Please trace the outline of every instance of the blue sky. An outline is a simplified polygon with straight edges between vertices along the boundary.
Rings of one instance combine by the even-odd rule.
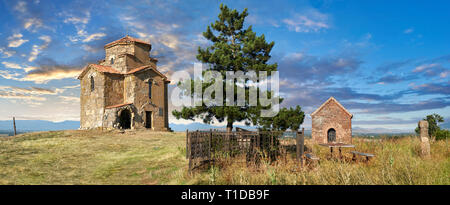
[[[41,0],[25,1],[5,1],[0,2],[0,60],[0,120],[9,120],[13,115],[20,119],[40,119],[54,121],[79,120],[79,82],[76,78],[83,66],[104,57],[103,45],[127,34],[151,42],[153,46],[151,55],[159,59],[158,69],[169,76],[175,71],[192,69],[198,45],[207,47],[208,43],[201,35],[207,25],[216,20],[221,2],[240,11],[247,7],[250,15],[246,19],[246,25],[252,25],[257,34],[264,34],[267,40],[275,42],[271,61],[278,63],[280,74],[280,90],[285,99],[283,106],[300,105],[307,114],[312,112],[332,95],[354,114],[353,126],[368,128],[380,127],[394,129],[413,130],[418,120],[431,113],[438,113],[450,120],[450,3],[446,1],[348,1],[329,0],[307,1],[48,1]],[[171,118],[170,122],[187,124],[191,122]],[[305,121],[304,126],[309,128],[311,123],[308,115]]]

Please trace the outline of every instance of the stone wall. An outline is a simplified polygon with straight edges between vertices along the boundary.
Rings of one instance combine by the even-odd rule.
[[[115,129],[119,128],[119,113],[123,110],[127,109],[126,110],[130,111],[131,115],[131,127],[132,129],[136,128],[136,118],[138,118],[137,114],[136,116],[137,111],[136,107],[132,105],[124,105],[126,106],[105,109],[105,111],[103,121],[103,126],[104,128]]]
[[[134,68],[141,66],[150,64],[150,60],[149,56],[150,46],[148,45],[130,43],[128,44],[123,44],[115,45],[111,47],[105,49],[105,61],[102,65],[110,66],[116,69],[121,72],[125,73],[129,71]],[[111,64],[111,58],[115,59],[114,60],[114,64]]]
[[[141,72],[136,74],[134,82],[135,82],[134,96],[134,104],[137,109],[136,128],[145,127],[145,111],[152,111],[152,130],[168,130],[168,125],[167,120],[168,116],[166,104],[166,94],[165,90],[166,86],[164,81],[162,77],[151,71],[146,72]],[[148,81],[151,79],[152,81],[152,94],[151,99],[148,94],[149,89],[149,85]]]
[[[149,45],[141,44],[136,44],[135,51],[135,56],[138,60],[144,64],[149,64],[150,62],[150,57],[149,59],[151,47]]]
[[[335,101],[331,100],[327,102],[327,104],[323,106],[321,110],[320,110],[312,116],[312,138],[315,143],[328,143],[328,130],[332,128],[336,130],[336,142],[348,143],[352,143],[351,117],[348,113],[343,110]]]
[[[80,81],[81,86],[80,93],[80,123],[81,129],[88,129],[102,126],[102,121],[105,104],[104,91],[105,80],[105,76],[101,73],[96,72],[95,69],[90,69],[83,77]],[[95,90],[91,92],[91,75],[94,79]]]
[[[127,103],[123,101],[124,97],[124,79],[123,75],[111,74],[105,74],[105,105],[106,107],[119,104],[125,103]]]
[[[132,44],[123,44],[125,45],[119,44],[121,45],[116,45],[105,49],[105,65],[110,66],[121,72],[127,72],[126,59],[123,54],[128,54],[133,55],[135,50],[135,46]],[[114,60],[114,64],[111,64],[111,58],[115,59]]]

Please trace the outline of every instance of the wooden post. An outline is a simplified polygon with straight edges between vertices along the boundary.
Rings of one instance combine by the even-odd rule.
[[[300,153],[302,157],[304,153],[304,128],[302,128],[302,132],[300,142],[301,140],[300,147]],[[301,156],[301,162],[303,166],[303,159]]]
[[[17,133],[16,132],[16,126],[15,121],[15,117],[13,117],[13,123],[14,131],[14,135],[15,137]]]
[[[189,142],[188,132],[188,128],[186,131],[186,159],[188,159],[188,154],[189,152],[188,148]]]
[[[301,135],[298,131],[297,133],[296,142],[296,150],[297,158],[300,162],[302,168],[303,166],[303,158],[302,158],[304,150],[304,128],[302,128]]]
[[[208,158],[209,161],[211,161],[211,156],[212,146],[211,148],[212,144],[212,129],[210,129],[209,142],[208,141],[209,145]]]

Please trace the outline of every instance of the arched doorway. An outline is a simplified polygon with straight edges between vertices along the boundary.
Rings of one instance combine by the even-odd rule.
[[[327,135],[328,143],[333,142],[337,141],[336,140],[336,133],[335,129],[331,128],[330,128],[327,133]]]
[[[127,109],[123,110],[122,110],[119,115],[119,122],[121,129],[130,129],[131,127],[131,114],[129,110]]]

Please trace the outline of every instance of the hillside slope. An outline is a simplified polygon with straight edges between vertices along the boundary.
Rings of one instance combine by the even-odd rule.
[[[228,160],[216,161],[222,166],[192,174],[187,173],[188,160],[185,159],[185,132],[171,133],[164,132],[130,131],[123,133],[116,131],[103,132],[99,131],[68,130],[62,131],[27,133],[14,137],[0,138],[0,184],[450,184],[450,149],[447,142],[443,141],[434,142],[431,146],[432,156],[431,160],[424,160],[418,156],[419,141],[417,137],[412,138],[408,137],[392,140],[386,139],[372,140],[353,138],[353,142],[356,146],[355,150],[376,154],[375,158],[368,163],[355,163],[350,160],[346,161],[328,160],[329,149],[316,145],[311,145],[310,141],[306,140],[307,147],[311,148],[316,155],[320,157],[320,163],[317,168],[300,170],[296,159],[293,154],[272,164],[266,162],[257,167],[252,166],[246,167],[245,157]],[[350,149],[344,149],[343,153],[347,159],[351,159]]]
[[[122,134],[115,131],[106,132],[94,131],[52,131],[48,132],[27,133],[18,136],[0,140],[0,184],[180,184],[191,183],[184,177],[187,164],[184,152],[184,133],[173,133],[129,132]]]

